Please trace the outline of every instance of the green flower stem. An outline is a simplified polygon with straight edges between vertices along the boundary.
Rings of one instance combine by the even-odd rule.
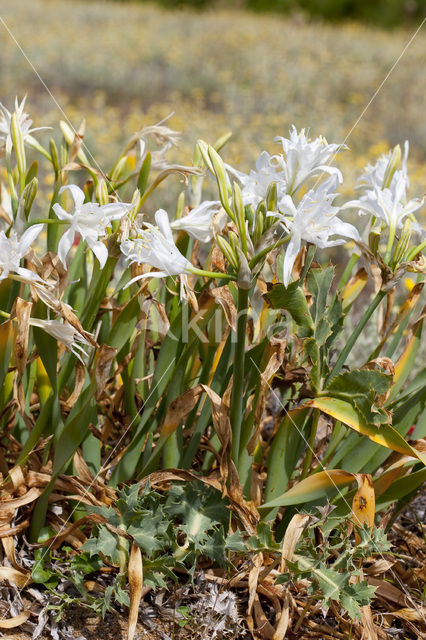
[[[273,250],[278,248],[284,244],[288,242],[291,236],[289,235],[279,240],[264,249],[257,254],[249,261],[249,266],[251,270],[263,257],[264,257]]]
[[[395,239],[395,227],[393,226],[394,227],[390,227],[388,241],[384,258],[384,261],[388,264],[389,264],[391,256],[392,247]]]
[[[356,263],[359,259],[361,255],[354,253],[349,260],[345,268],[339,281],[334,295],[330,304],[330,308],[332,308],[338,296],[342,291],[348,281],[352,271]]]
[[[375,310],[386,295],[386,291],[380,290],[376,295],[364,313],[358,324],[346,343],[327,380],[327,384],[339,373],[353,347],[362,331]]]
[[[359,259],[361,255],[354,253],[349,260],[345,269],[339,281],[337,286],[337,290],[340,291],[346,284],[356,263]]]
[[[232,431],[232,459],[238,467],[243,410],[244,372],[244,368],[246,337],[247,313],[249,290],[245,289],[239,288],[237,310],[238,314],[237,321],[237,340],[235,349],[233,369],[233,384],[231,396],[230,411],[230,419]]]
[[[191,266],[190,271],[192,274],[210,278],[224,279],[236,281],[237,280],[236,276],[227,273],[206,271]]]
[[[413,260],[416,256],[426,248],[426,240],[419,245],[413,248],[408,254],[405,261],[409,262]]]
[[[312,416],[312,423],[308,445],[308,446],[303,466],[302,473],[300,479],[301,481],[307,477],[312,460],[314,450],[315,440],[317,432],[320,413],[319,409],[314,409]]]
[[[48,218],[37,218],[39,219],[32,220],[28,222],[27,227],[29,227],[38,224],[58,224],[62,225],[66,224],[70,224],[69,220],[64,220]]]

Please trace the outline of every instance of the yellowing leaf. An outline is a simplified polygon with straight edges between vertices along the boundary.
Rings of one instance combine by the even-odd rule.
[[[388,424],[384,424],[379,427],[366,423],[358,412],[347,402],[338,399],[327,397],[320,397],[309,401],[307,405],[317,408],[345,424],[360,433],[368,437],[374,442],[390,449],[419,459],[426,467],[426,455],[408,444],[401,434]]]
[[[304,503],[324,497],[337,491],[341,488],[353,482],[356,478],[356,474],[339,469],[332,469],[319,472],[301,481],[280,496],[271,501],[260,506],[258,510],[274,507],[285,506]]]
[[[367,524],[371,531],[374,525],[375,503],[375,494],[371,474],[361,474],[357,477],[358,485],[358,489],[354,496],[352,504],[352,511],[354,524],[357,526]],[[355,530],[355,539],[357,545],[361,541],[359,534]]]
[[[349,281],[344,288],[342,292],[342,305],[344,310],[351,305],[361,292],[364,288],[367,282],[368,278],[367,271],[362,267]]]

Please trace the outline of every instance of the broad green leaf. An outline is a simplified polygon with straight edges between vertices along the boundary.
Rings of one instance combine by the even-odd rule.
[[[386,412],[374,406],[374,401],[375,397],[385,394],[392,382],[391,376],[375,370],[360,369],[356,369],[351,371],[340,374],[333,379],[324,392],[325,394],[336,397],[351,403],[361,414],[366,422],[376,424],[387,422],[389,418]]]
[[[118,349],[120,351],[132,334],[135,329],[141,310],[137,294],[132,298],[120,312],[112,327],[110,334],[107,340],[107,344]]]
[[[401,434],[388,424],[384,424],[379,427],[371,424],[367,424],[360,414],[347,402],[335,398],[327,397],[321,397],[308,401],[308,406],[316,407],[325,413],[339,420],[356,431],[366,436],[376,443],[393,450],[408,455],[416,457],[426,465],[426,455],[410,446],[406,441]]]
[[[324,268],[314,268],[309,271],[307,279],[308,290],[312,293],[314,301],[311,309],[311,313],[315,326],[317,327],[326,314],[327,302],[327,298],[334,275],[334,267],[330,266]]]
[[[308,409],[294,409],[286,415],[272,441],[267,461],[267,476],[265,496],[265,500],[267,503],[279,496],[287,487],[291,477],[296,467],[304,446],[303,428],[309,411]]]
[[[296,282],[290,284],[287,288],[282,284],[275,284],[264,296],[272,308],[285,310],[289,312],[293,319],[299,326],[304,327],[313,331],[314,327],[313,321],[311,316],[306,298],[301,287]]]
[[[258,507],[259,510],[296,504],[303,504],[335,494],[341,488],[353,482],[356,478],[355,474],[339,469],[332,469],[314,474],[298,483],[280,496]]]

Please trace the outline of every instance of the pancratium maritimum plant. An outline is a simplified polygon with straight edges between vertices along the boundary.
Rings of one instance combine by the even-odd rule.
[[[77,490],[83,492],[79,509],[108,504],[97,520],[87,512],[72,527],[85,537],[96,520],[97,544],[89,537],[85,553],[94,554],[102,534],[108,540],[109,558],[125,577],[126,566],[151,568],[158,585],[173,566],[206,553],[215,562],[229,552],[237,569],[245,570],[237,549],[248,555],[263,551],[270,567],[280,565],[282,536],[293,531],[296,511],[331,502],[337,516],[372,529],[376,513],[416,492],[425,480],[426,371],[416,364],[424,318],[420,306],[424,269],[424,234],[419,226],[422,199],[408,197],[407,153],[397,148],[366,169],[356,199],[345,203],[336,193],[343,176],[331,162],[343,147],[292,129],[288,138],[278,138],[284,152],[273,155],[263,151],[251,172],[244,173],[225,164],[218,152],[230,136],[221,137],[214,146],[198,141],[193,164],[169,164],[165,156],[178,137],[162,123],[133,135],[109,173],[92,167],[82,147],[83,126],[76,132],[63,122],[60,148],[52,139],[47,148],[23,144],[29,131],[25,119],[10,137],[11,150],[5,161],[8,185],[2,189],[2,200],[7,206],[0,235],[0,413],[2,469],[19,465],[23,471],[5,484],[8,505],[23,505],[27,474],[32,486],[31,539],[37,539],[47,517],[61,528],[72,517]],[[198,500],[187,509],[165,497],[162,516],[137,512],[142,491],[159,482],[162,490],[177,478],[187,482],[200,478],[233,511],[226,543],[218,533],[214,509]],[[158,202],[164,180],[184,180],[174,217],[151,203],[154,191]],[[43,218],[37,218],[44,205],[38,194],[38,174],[49,165],[53,170],[52,198]],[[165,560],[165,512],[179,517],[179,540]],[[352,615],[358,615],[365,601],[345,576],[345,599]],[[341,244],[335,265],[322,266],[314,261],[317,248],[330,251]],[[218,200],[203,199],[203,183],[212,174],[217,182]],[[343,220],[348,208],[364,213],[361,238],[353,220]],[[48,512],[60,492],[63,521]],[[44,164],[26,166],[29,152],[41,152]],[[407,294],[401,275],[408,270],[417,274]],[[205,521],[214,532],[214,545],[205,544]],[[84,189],[70,178],[77,169],[84,172]],[[156,157],[145,144],[152,136],[161,149]],[[116,486],[125,484],[128,503],[117,497]],[[384,312],[376,315],[377,335],[370,319],[381,304]],[[136,591],[131,592],[131,611],[137,611]],[[5,518],[14,527],[15,508]],[[299,568],[315,566],[298,557]],[[68,193],[74,201],[70,210],[64,201]],[[363,348],[353,349],[363,333]]]

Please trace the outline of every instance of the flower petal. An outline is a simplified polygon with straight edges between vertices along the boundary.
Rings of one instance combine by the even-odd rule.
[[[61,261],[65,267],[67,266],[66,262],[66,258],[73,244],[75,234],[74,229],[70,228],[64,233],[59,242],[58,247],[58,256]]]
[[[292,271],[293,266],[301,246],[301,238],[297,235],[293,235],[290,240],[285,252],[283,268],[283,284],[287,287],[289,283]]]
[[[80,208],[83,204],[85,199],[85,195],[81,188],[76,185],[66,185],[61,188],[59,192],[60,194],[67,189],[71,191],[72,198],[73,198],[76,210]]]
[[[25,255],[33,242],[39,234],[43,228],[43,224],[37,224],[28,228],[22,235],[19,242],[19,248],[21,257],[25,256]]]

